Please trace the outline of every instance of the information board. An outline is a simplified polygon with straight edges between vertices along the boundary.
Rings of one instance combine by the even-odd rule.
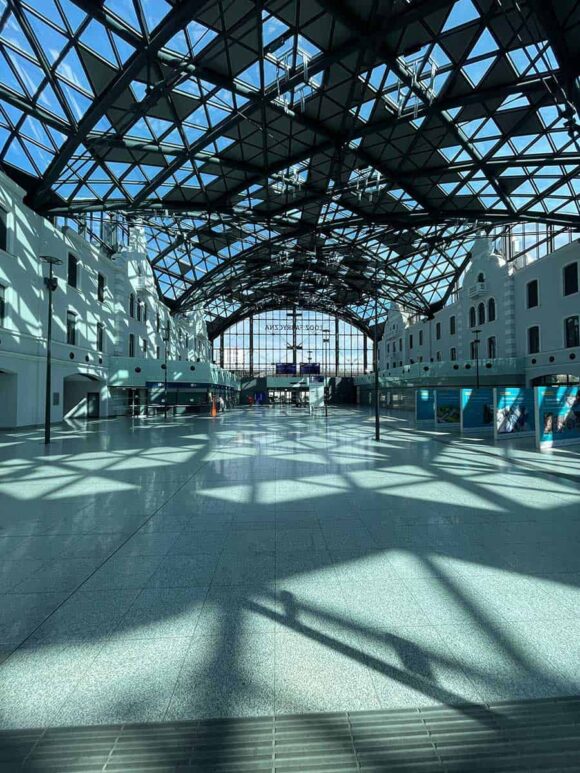
[[[415,395],[415,407],[416,421],[417,423],[426,422],[434,422],[435,415],[434,398],[434,389],[417,389]]]
[[[296,375],[297,371],[296,364],[292,363],[276,363],[275,369],[277,375]]]
[[[436,425],[460,425],[460,389],[437,389],[435,392],[435,409]]]
[[[324,383],[311,383],[309,386],[309,406],[311,411],[315,409],[324,407]]]
[[[580,443],[580,387],[555,387],[537,387],[536,402],[536,433],[537,445],[541,448],[545,448]]]
[[[478,388],[480,389],[466,388],[461,388],[461,429],[462,433],[476,432],[476,433],[493,432],[494,408],[493,388]]]
[[[494,393],[495,418],[494,425],[494,437],[498,439],[535,434],[535,425],[534,390],[530,388],[495,388]]]
[[[300,363],[300,374],[303,375],[311,374],[316,375],[320,374],[320,363]]]

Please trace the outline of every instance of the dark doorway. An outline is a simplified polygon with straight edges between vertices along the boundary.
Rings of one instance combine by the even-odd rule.
[[[98,419],[100,415],[100,396],[99,392],[88,392],[87,395],[87,418],[92,419]]]

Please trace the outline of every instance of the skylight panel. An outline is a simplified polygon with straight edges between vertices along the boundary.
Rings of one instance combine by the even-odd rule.
[[[35,35],[40,44],[45,55],[52,65],[60,56],[64,48],[68,42],[67,38],[56,30],[50,25],[42,21],[35,14],[27,14],[28,19]]]
[[[272,14],[270,14],[267,10],[263,9],[262,12],[262,33],[263,45],[266,47],[288,32],[289,28],[285,23]]]
[[[59,65],[56,71],[60,78],[65,79],[69,84],[78,89],[92,95],[93,91],[85,74],[84,68],[75,51],[71,49]]]
[[[521,93],[517,93],[508,95],[497,109],[499,111],[503,111],[511,109],[515,109],[529,106],[530,102],[527,96]]]
[[[106,31],[104,27],[96,21],[92,20],[82,33],[81,42],[93,51],[100,55],[104,59],[113,65],[117,65],[117,60]]]
[[[151,32],[160,24],[171,9],[171,6],[164,0],[140,0],[140,3],[146,23],[148,31]]]
[[[457,0],[452,9],[443,27],[442,32],[446,32],[468,23],[477,19],[479,19],[479,14],[471,1],[472,0]]]
[[[488,28],[486,26],[482,32],[470,53],[468,59],[473,59],[477,57],[482,57],[490,55],[498,50],[498,46],[494,38]]]

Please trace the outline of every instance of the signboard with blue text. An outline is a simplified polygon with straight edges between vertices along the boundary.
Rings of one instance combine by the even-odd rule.
[[[435,415],[434,396],[434,389],[417,389],[415,394],[416,408],[415,415],[417,423],[424,422],[434,422]]]
[[[536,402],[536,438],[538,447],[547,448],[580,443],[580,387],[576,386],[537,387]]]
[[[518,436],[532,435],[535,431],[534,389],[514,387],[512,388],[495,388],[494,393],[494,439],[503,439]]]
[[[493,389],[484,387],[479,389],[469,388],[461,388],[461,429],[462,433],[468,433],[473,432],[478,433],[493,432],[494,409],[493,396]]]
[[[442,425],[451,426],[460,424],[460,389],[437,389],[435,392],[435,407],[436,425]]]

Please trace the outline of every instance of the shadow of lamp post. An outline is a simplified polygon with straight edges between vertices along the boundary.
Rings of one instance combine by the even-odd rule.
[[[168,348],[170,344],[170,327],[168,322],[166,327],[166,331],[163,337],[164,347],[164,421],[168,420],[167,419],[167,414],[168,404],[167,400],[168,396],[168,378],[167,374],[168,352]]]
[[[53,275],[53,267],[56,265],[62,265],[63,261],[59,258],[48,256],[40,256],[40,260],[48,265],[49,274],[48,277],[44,277],[44,284],[48,291],[48,307],[47,330],[46,359],[45,405],[45,416],[44,439],[45,444],[49,444],[51,439],[51,352],[52,318],[53,313],[52,304],[52,296],[58,285],[58,280]]]

